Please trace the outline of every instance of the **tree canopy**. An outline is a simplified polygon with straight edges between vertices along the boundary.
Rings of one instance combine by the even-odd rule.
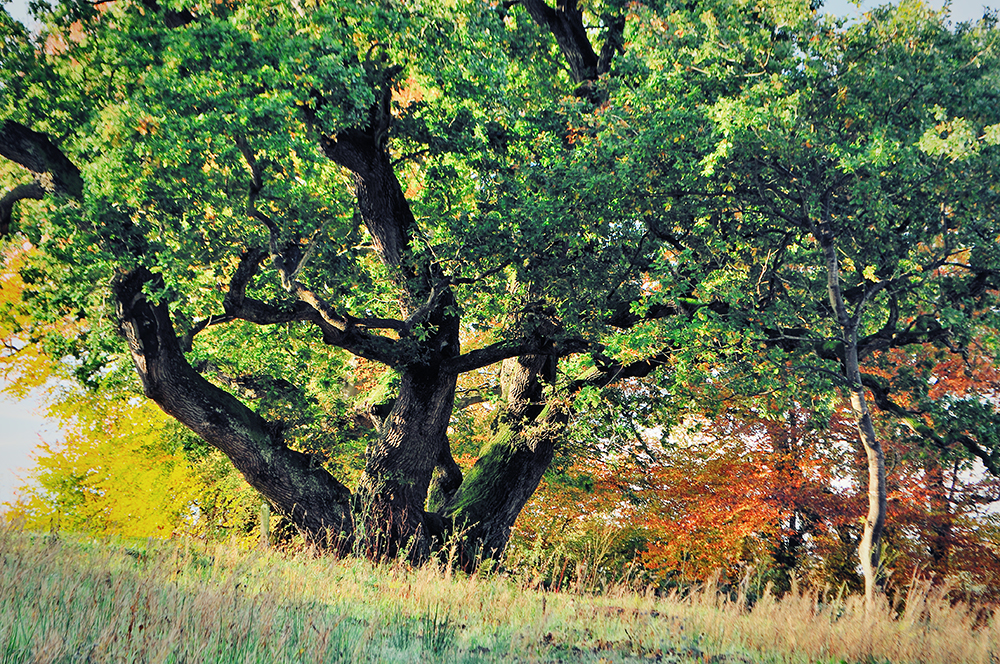
[[[884,456],[869,405],[903,422],[941,458],[975,458],[996,475],[1000,458],[993,388],[934,396],[934,371],[890,366],[905,352],[940,351],[974,373],[996,360],[1000,109],[995,18],[954,27],[916,0],[875,10],[848,26],[799,1],[593,2],[257,2],[199,3],[119,0],[94,4],[69,0],[40,13],[46,27],[35,36],[3,14],[0,150],[6,193],[0,203],[0,231],[33,248],[21,269],[30,317],[13,333],[21,345],[42,342],[94,388],[137,374],[146,397],[229,458],[250,484],[312,540],[342,551],[425,559],[445,537],[459,537],[464,565],[501,554],[518,515],[558,451],[572,448],[574,436],[606,445],[620,426],[669,429],[695,415],[716,415],[733,405],[772,420],[805,408],[819,424],[848,399],[869,459],[869,510],[861,554],[871,591],[886,507]],[[338,462],[360,442],[365,448],[360,473]],[[487,404],[492,417],[473,423],[462,411],[472,403]],[[626,410],[609,408],[609,391],[629,385]],[[453,457],[460,451],[478,459],[464,474]],[[463,426],[478,426],[479,436],[458,436]]]

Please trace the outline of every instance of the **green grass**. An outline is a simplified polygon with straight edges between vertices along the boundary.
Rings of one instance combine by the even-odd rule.
[[[205,547],[188,542],[126,542],[27,533],[0,528],[0,662],[697,662],[701,663],[828,662],[992,662],[1000,641],[996,618],[984,620],[968,607],[951,605],[941,592],[916,587],[907,605],[866,618],[857,597],[822,602],[816,594],[798,593],[781,600],[765,597],[749,612],[739,597],[732,600],[710,588],[666,599],[621,588],[596,596],[528,590],[516,580],[497,574],[468,577],[430,566],[414,569],[402,564],[374,566],[363,561],[317,558],[307,553],[246,552],[232,546]]]

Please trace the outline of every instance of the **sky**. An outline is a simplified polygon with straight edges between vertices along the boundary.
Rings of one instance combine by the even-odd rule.
[[[38,412],[40,405],[34,400],[17,401],[0,394],[0,503],[7,502],[14,498],[16,488],[22,485],[27,476],[27,470],[32,464],[31,453],[41,441],[54,442],[58,439],[58,428],[55,423],[44,419]]]
[[[31,453],[41,441],[54,442],[60,437],[56,423],[41,417],[39,401],[31,399],[20,401],[11,400],[0,392],[0,504],[14,499],[16,488],[22,484],[32,463]],[[953,0],[950,4],[952,21],[959,22],[980,18],[985,7],[1000,9],[1000,0]],[[851,17],[858,16],[864,11],[884,3],[879,1],[865,0],[859,4],[845,0],[828,0],[824,3],[823,10],[834,15]],[[16,19],[28,22],[27,0],[14,0],[3,3],[8,11]],[[929,4],[938,7],[944,5],[944,0],[929,0]]]
[[[952,22],[960,22],[974,20],[982,17],[984,8],[1000,9],[1000,0],[953,0],[950,4]],[[824,0],[822,11],[840,16],[857,16],[861,12],[885,4],[885,0],[876,1],[866,0],[860,3],[861,9],[853,2],[846,0]],[[927,0],[927,4],[940,9],[944,4],[944,0]]]

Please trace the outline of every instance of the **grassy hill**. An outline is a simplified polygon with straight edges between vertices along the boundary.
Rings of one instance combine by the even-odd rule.
[[[531,582],[493,573],[467,577],[433,566],[416,569],[400,564],[375,566],[364,561],[315,557],[305,550],[293,553],[246,551],[234,546],[208,546],[186,541],[103,541],[68,535],[35,534],[0,527],[0,662],[583,662],[675,662],[722,663],[795,662],[990,663],[1000,658],[1000,616],[959,603],[953,605],[940,590],[914,585],[906,602],[866,618],[860,598],[795,592],[780,600],[765,594],[748,610],[745,597],[721,593],[711,587],[665,597],[621,588],[596,596],[585,593],[556,593],[531,589]]]

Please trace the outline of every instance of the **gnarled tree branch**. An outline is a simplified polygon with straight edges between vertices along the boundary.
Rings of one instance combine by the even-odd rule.
[[[83,197],[83,181],[79,170],[47,136],[11,120],[4,120],[0,125],[0,155],[22,166],[32,174],[34,182],[16,187],[0,199],[0,236],[8,233],[13,205],[18,201],[29,198],[40,199],[46,194],[67,196],[78,199]]]
[[[260,248],[252,248],[243,254],[231,280],[229,289],[223,301],[224,313],[211,316],[195,323],[180,344],[186,350],[190,350],[194,336],[210,326],[239,319],[260,325],[267,325],[294,322],[307,322],[315,324],[322,330],[325,343],[343,348],[356,355],[392,366],[399,364],[396,349],[397,341],[383,336],[369,333],[366,329],[402,329],[403,323],[399,321],[335,315],[324,317],[309,301],[301,300],[290,306],[269,304],[246,295],[246,288],[256,274],[262,260],[267,254]]]
[[[561,0],[554,9],[544,0],[521,0],[531,16],[538,24],[551,32],[568,64],[575,84],[597,79],[599,59],[588,37],[583,22],[582,11],[578,8],[576,0]]]
[[[143,267],[115,277],[112,287],[122,334],[126,339],[145,393],[165,411],[228,456],[248,482],[257,489],[280,511],[285,514],[313,541],[339,549],[349,547],[353,526],[348,489],[305,454],[288,448],[281,437],[280,428],[273,426],[228,393],[209,382],[194,370],[187,361],[178,342],[166,303],[152,304],[143,293],[143,286],[159,279]]]
[[[14,204],[20,200],[29,199],[41,200],[45,194],[45,190],[37,180],[35,182],[19,185],[4,195],[0,200],[0,237],[8,235]]]

